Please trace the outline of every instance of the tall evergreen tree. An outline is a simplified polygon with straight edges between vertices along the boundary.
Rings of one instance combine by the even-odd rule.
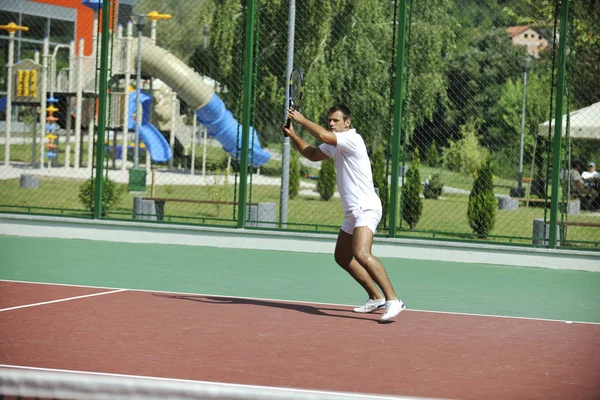
[[[321,166],[319,176],[317,182],[317,190],[319,193],[322,200],[327,201],[331,199],[335,191],[336,185],[336,175],[334,162],[332,158],[327,158],[321,162]]]
[[[469,196],[467,216],[469,224],[473,230],[479,237],[484,238],[493,230],[496,220],[497,200],[494,194],[493,185],[493,178],[491,165],[491,161],[487,159],[479,170],[476,179],[474,180],[473,187]]]
[[[289,182],[288,194],[290,199],[294,198],[298,195],[300,186],[301,169],[298,152],[292,150],[290,159]]]
[[[411,164],[406,174],[406,179],[403,187],[402,200],[403,204],[402,211],[402,218],[409,225],[410,230],[414,230],[422,214],[423,208],[423,204],[420,195],[422,188],[420,174],[420,158],[418,148],[414,149],[412,156]]]
[[[372,160],[372,169],[374,185],[379,190],[379,195],[382,205],[382,216],[381,224],[385,225],[385,218],[387,215],[389,206],[388,203],[388,183],[386,171],[386,163],[385,154],[383,146],[379,146],[373,155]]]

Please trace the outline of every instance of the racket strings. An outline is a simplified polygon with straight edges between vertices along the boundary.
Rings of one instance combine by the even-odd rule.
[[[295,67],[291,74],[290,79],[290,100],[291,106],[297,108],[302,98],[302,90],[303,78],[302,73],[299,67]]]

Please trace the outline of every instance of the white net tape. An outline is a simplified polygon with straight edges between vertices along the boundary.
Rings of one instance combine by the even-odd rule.
[[[395,397],[380,395],[374,395],[278,388],[171,379],[142,377],[107,374],[12,368],[0,368],[0,396],[19,396],[31,398],[47,398],[64,400],[75,399],[81,400],[150,399],[190,400],[195,399],[236,400],[380,400],[400,399],[405,400],[418,399],[414,397]]]

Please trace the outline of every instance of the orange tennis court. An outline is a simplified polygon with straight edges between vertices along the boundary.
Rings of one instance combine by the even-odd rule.
[[[379,313],[363,315],[352,313],[350,306],[248,298],[1,281],[0,286],[0,362],[3,368],[17,367],[153,377],[321,391],[459,399],[565,399],[593,399],[599,397],[600,325],[595,324],[406,310],[392,324],[378,324]]]

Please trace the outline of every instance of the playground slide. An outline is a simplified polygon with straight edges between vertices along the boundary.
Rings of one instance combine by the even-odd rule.
[[[196,110],[196,116],[199,122],[206,126],[209,135],[219,141],[225,151],[233,157],[238,160],[240,151],[236,149],[241,147],[241,125],[236,121],[231,112],[226,109],[224,104],[214,91],[212,87],[205,82],[203,78],[181,60],[165,49],[155,45],[149,38],[142,38],[141,61],[141,67],[145,74],[157,77],[174,90],[190,106]],[[255,167],[260,167],[270,160],[271,155],[261,147],[256,130],[251,126],[248,160]],[[137,43],[132,51],[137,55]]]
[[[152,124],[145,124],[140,126],[140,139],[145,145],[148,150],[153,161],[158,162],[165,162],[172,158],[172,153],[169,144],[165,139],[161,132]]]
[[[142,107],[143,116],[140,127],[140,140],[144,143],[150,154],[151,159],[155,162],[166,162],[172,158],[172,152],[168,142],[159,130],[149,122],[150,108],[152,101],[152,96],[142,90],[140,92],[140,100]],[[136,108],[136,92],[134,91],[129,94],[129,114],[128,129],[135,130],[136,121],[134,117]]]

